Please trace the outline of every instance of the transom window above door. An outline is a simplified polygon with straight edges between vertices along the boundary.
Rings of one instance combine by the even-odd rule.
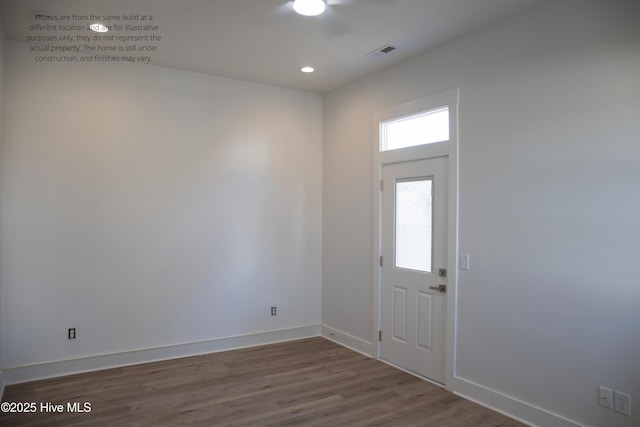
[[[449,140],[449,107],[443,107],[387,121],[380,122],[380,150],[381,152],[445,141]]]

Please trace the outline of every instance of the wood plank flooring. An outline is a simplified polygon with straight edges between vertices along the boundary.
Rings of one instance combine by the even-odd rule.
[[[0,425],[5,426],[244,426],[384,426],[519,427],[524,425],[452,394],[441,388],[375,360],[368,358],[320,337],[290,342],[107,370],[9,386],[5,389],[4,402],[36,402],[38,411],[33,414],[0,414]],[[68,402],[90,403],[90,413],[67,413]],[[40,405],[47,402],[64,405],[64,413],[48,413],[41,411]]]

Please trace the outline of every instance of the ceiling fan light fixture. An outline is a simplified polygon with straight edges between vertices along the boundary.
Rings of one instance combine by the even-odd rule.
[[[306,16],[315,16],[321,14],[325,11],[326,5],[323,0],[293,0],[293,8],[296,13]]]

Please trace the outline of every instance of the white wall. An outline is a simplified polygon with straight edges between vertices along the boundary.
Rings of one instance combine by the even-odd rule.
[[[636,401],[640,398],[640,338],[640,272],[637,267],[640,256],[640,80],[640,5],[637,1],[558,0],[336,90],[325,97],[325,121],[323,217],[323,324],[374,348],[372,294],[373,169],[373,111],[452,88],[460,88],[460,250],[471,255],[471,271],[460,273],[458,289],[459,296],[456,377],[452,389],[541,425],[572,425],[571,421],[592,426],[640,426],[640,410],[629,418],[597,406],[597,388],[600,384],[630,393]]]
[[[7,109],[5,151],[3,241],[2,362],[5,369],[50,362],[305,327],[320,324],[321,267],[322,97],[316,94],[150,66],[35,63],[23,45],[7,41],[5,92]],[[68,327],[77,327],[78,339],[69,342],[66,336]],[[278,307],[278,316],[270,316],[270,306]]]

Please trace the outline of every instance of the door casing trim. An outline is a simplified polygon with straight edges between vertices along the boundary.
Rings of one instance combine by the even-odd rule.
[[[382,202],[380,184],[382,177],[382,168],[389,164],[448,156],[449,175],[448,238],[447,267],[448,281],[446,315],[445,350],[445,388],[453,392],[456,363],[458,288],[458,258],[459,188],[458,184],[459,170],[458,118],[459,88],[454,88],[375,112],[373,122],[375,141],[373,145],[374,195],[374,222],[372,255],[373,263],[373,310],[372,329],[374,337],[374,357],[379,360],[381,346],[377,336],[381,328],[381,268],[378,262],[382,253],[381,238]],[[449,106],[450,127],[449,140],[431,144],[388,151],[380,152],[380,123],[389,120],[445,106]]]

